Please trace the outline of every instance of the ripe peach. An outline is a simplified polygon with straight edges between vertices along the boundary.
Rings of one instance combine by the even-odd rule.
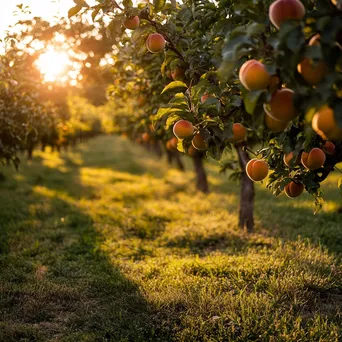
[[[326,141],[324,145],[323,144],[323,149],[326,154],[330,155],[334,155],[336,151],[336,148],[335,144],[330,141]]]
[[[271,78],[270,74],[267,71],[264,65],[260,62],[254,59],[253,59],[244,63],[240,69],[239,74],[239,78],[242,85],[249,91],[266,89],[269,86]]]
[[[234,142],[236,142],[244,140],[246,138],[247,132],[246,128],[241,124],[239,123],[234,123],[232,127],[233,137],[229,139],[229,141]]]
[[[275,0],[271,5],[269,9],[269,16],[270,20],[275,27],[279,29],[282,23],[288,20],[302,20],[305,15],[305,8],[301,1],[297,0]]]
[[[295,118],[297,112],[294,106],[293,99],[294,92],[290,89],[286,88],[282,88],[281,90],[276,90],[273,94],[269,103],[269,108],[270,110],[266,113],[274,119],[281,121],[285,121],[288,122]]]
[[[165,39],[161,34],[157,33],[154,33],[149,35],[146,41],[146,46],[149,51],[153,53],[158,53],[164,50],[166,43]]]
[[[313,148],[309,153],[305,152],[302,153],[301,160],[302,165],[309,170],[315,170],[319,168],[323,167],[324,163],[325,163],[326,157],[325,153],[319,148]]]
[[[333,109],[327,106],[322,106],[314,116],[312,120],[312,127],[314,131],[324,139],[335,140],[342,140],[342,128],[338,127],[335,117]]]
[[[290,198],[294,198],[299,196],[303,193],[304,189],[304,185],[302,183],[298,183],[291,181],[290,183],[285,186],[284,190],[286,195]]]
[[[176,137],[172,137],[169,141],[170,141],[170,144],[173,149],[177,149],[178,139]]]
[[[139,108],[140,107],[144,106],[147,102],[145,97],[141,96],[140,95],[137,101],[138,103]]]
[[[192,123],[186,120],[180,120],[176,122],[173,127],[173,132],[175,136],[179,139],[184,139],[192,136],[194,132],[194,128]]]
[[[202,95],[201,98],[201,102],[202,104],[207,100],[212,97],[210,94],[206,93]]]
[[[145,142],[149,142],[150,140],[150,135],[146,132],[142,134],[142,140]]]
[[[178,59],[173,60],[170,64],[171,75],[174,81],[179,80],[179,81],[183,80],[185,76],[186,64],[181,59],[177,58]]]
[[[171,71],[172,70],[168,69],[165,74],[167,78],[172,79],[172,76]]]
[[[131,30],[135,30],[138,26],[139,28],[140,21],[139,16],[133,16],[135,17],[125,19],[123,22],[123,24],[125,28]]]
[[[299,165],[301,158],[300,160],[300,155],[297,155],[297,157],[294,161],[294,152],[289,152],[291,153],[284,154],[283,160],[286,166],[290,168],[295,167],[293,166]]]
[[[315,46],[320,45],[320,38],[321,38],[320,34],[317,34],[315,35],[311,38],[309,42],[309,46]]]
[[[165,145],[165,146],[167,150],[171,150],[172,149],[170,140],[168,140]]]
[[[269,169],[268,165],[265,161],[258,159],[254,158],[249,161],[246,166],[246,172],[249,178],[253,181],[260,181],[264,179],[268,175]]]
[[[298,64],[297,69],[298,71],[302,76],[306,82],[312,85],[316,85],[322,81],[325,76],[327,72],[327,67],[324,61],[321,60],[316,63],[314,63],[312,59],[308,58],[304,58],[302,62]]]
[[[309,58],[305,58],[302,62],[298,64],[297,69],[298,71],[306,81],[310,84],[315,85],[321,82],[328,71],[328,67],[327,66],[323,60],[321,60],[316,63],[311,59]],[[309,46],[315,46],[320,45],[320,35],[318,34],[311,38],[309,42]]]
[[[176,81],[180,81],[184,79],[185,75],[185,70],[182,68],[177,66],[171,70],[171,75],[172,79]]]
[[[203,137],[200,133],[198,133],[193,137],[192,142],[192,146],[197,150],[205,150],[207,149],[207,145]]]
[[[192,145],[188,148],[187,153],[190,157],[195,157],[197,154],[198,152]]]
[[[289,123],[288,121],[283,121],[277,120],[272,117],[265,111],[265,124],[267,128],[271,131],[275,132],[279,132],[283,131],[288,127]]]

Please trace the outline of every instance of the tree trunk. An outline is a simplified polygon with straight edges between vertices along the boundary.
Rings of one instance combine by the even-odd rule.
[[[204,167],[203,166],[203,155],[200,154],[193,157],[194,166],[196,177],[196,186],[197,190],[204,192],[202,193],[207,193],[209,192],[209,188],[207,178]]]
[[[172,152],[166,149],[167,161],[170,166],[172,165],[172,158],[173,160]]]
[[[157,156],[161,158],[163,154],[162,151],[161,146],[159,141],[154,141],[153,144],[154,150]]]
[[[185,168],[183,163],[180,157],[180,153],[178,151],[174,151],[176,152],[173,152],[175,161],[177,166],[180,171],[185,171]]]
[[[240,205],[239,212],[239,224],[240,228],[245,230],[248,232],[252,232],[254,229],[254,198],[255,194],[253,181],[247,176],[246,170],[246,166],[250,159],[248,153],[243,150],[243,145],[236,146],[240,165],[242,169],[241,180]]]
[[[32,160],[33,154],[33,146],[29,146],[27,149],[28,156],[28,160]]]

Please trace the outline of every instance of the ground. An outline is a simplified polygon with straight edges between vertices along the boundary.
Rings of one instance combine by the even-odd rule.
[[[342,215],[337,212],[342,203],[336,186],[339,174],[332,175],[324,185],[326,202],[322,213],[314,215],[313,199],[307,194],[298,200],[291,200],[284,196],[274,197],[261,185],[257,186],[256,209],[256,232],[249,235],[237,229],[238,186],[219,173],[214,162],[207,165],[211,190],[209,196],[195,192],[191,161],[186,161],[187,172],[183,173],[172,168],[143,148],[119,137],[99,137],[62,154],[36,151],[31,162],[23,161],[19,173],[8,167],[0,167],[4,175],[0,186],[0,341],[113,341],[117,342],[132,341],[207,341],[338,341],[342,339],[342,270],[340,259],[342,248]]]

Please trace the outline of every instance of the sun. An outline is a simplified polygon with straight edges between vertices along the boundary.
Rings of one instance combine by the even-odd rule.
[[[67,69],[71,62],[67,53],[63,51],[57,51],[50,47],[46,52],[42,53],[38,59],[37,58],[36,64],[41,73],[44,77],[44,81],[49,82],[54,82],[59,80],[61,81],[67,74]]]

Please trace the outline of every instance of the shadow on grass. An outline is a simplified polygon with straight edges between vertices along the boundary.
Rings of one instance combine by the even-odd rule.
[[[72,188],[65,192],[71,195],[91,194],[92,188],[83,189],[81,183],[77,182],[78,174],[76,165],[71,171],[66,173],[46,167],[40,166],[39,171],[32,170],[27,179],[15,180],[11,178],[0,190],[0,233],[1,239],[0,270],[0,340],[8,342],[15,341],[45,341],[54,339],[68,341],[171,341],[171,332],[159,320],[160,313],[145,300],[136,285],[126,278],[106,255],[99,248],[103,238],[95,231],[93,220],[76,206],[61,198],[57,193],[44,196],[35,191],[35,186],[46,183],[48,189],[63,190],[68,183],[73,184]],[[64,184],[58,181],[64,178]]]
[[[323,197],[328,205],[332,203],[333,207],[314,214],[315,208],[314,199],[307,193],[303,194],[300,198],[290,199],[283,194],[277,197],[273,195],[269,190],[256,184],[255,211],[256,231],[271,237],[279,237],[288,240],[294,241],[300,236],[307,239],[316,244],[320,244],[325,247],[331,252],[336,253],[342,253],[342,215],[338,210],[338,205],[342,201],[337,189],[323,184],[324,193]],[[219,193],[232,193],[236,195],[238,200],[240,190],[238,185],[228,181],[223,181],[223,183],[212,187],[213,191]],[[226,208],[230,211],[238,210],[238,205],[234,206],[230,205]]]

